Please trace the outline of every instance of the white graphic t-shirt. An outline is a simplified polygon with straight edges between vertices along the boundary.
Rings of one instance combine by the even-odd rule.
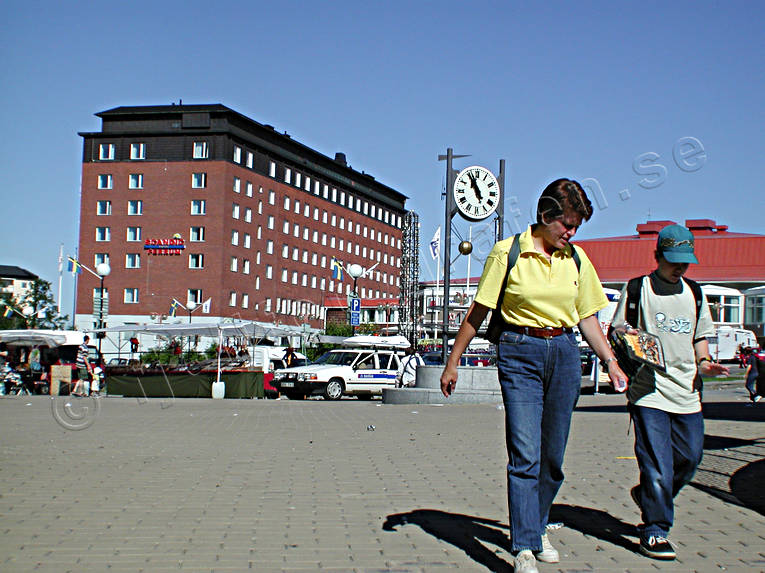
[[[694,413],[700,411],[701,406],[699,393],[693,390],[697,367],[693,340],[714,335],[714,328],[707,300],[704,294],[697,325],[695,301],[691,288],[683,281],[682,291],[676,294],[659,295],[654,291],[650,278],[645,276],[641,291],[639,323],[636,327],[658,336],[662,344],[667,372],[653,371],[644,366],[635,378],[630,380],[627,395],[630,402],[637,405],[659,409],[674,413]],[[625,321],[626,285],[613,319],[613,324],[621,324]]]

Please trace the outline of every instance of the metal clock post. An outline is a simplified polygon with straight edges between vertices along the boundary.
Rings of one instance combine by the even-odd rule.
[[[482,220],[496,213],[495,240],[500,240],[503,234],[505,161],[501,159],[498,179],[488,169],[478,166],[472,166],[459,172],[455,171],[452,165],[455,158],[469,157],[469,155],[454,155],[452,148],[447,148],[447,154],[438,156],[439,161],[446,160],[445,222],[444,224],[443,267],[442,332],[442,362],[446,363],[448,356],[448,310],[450,294],[451,240],[451,221],[458,212],[465,220],[475,221]],[[458,203],[454,196],[461,196],[462,202]],[[495,194],[493,187],[499,187]]]

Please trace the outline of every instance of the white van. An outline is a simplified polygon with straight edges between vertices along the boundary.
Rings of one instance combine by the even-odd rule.
[[[709,351],[711,356],[717,361],[731,361],[735,360],[740,345],[751,347],[757,347],[757,340],[755,334],[749,330],[728,326],[718,326],[714,336],[707,338],[709,345]]]
[[[278,389],[274,387],[272,383],[275,371],[283,369],[287,367],[284,357],[287,347],[283,346],[256,346],[251,348],[250,367],[257,371],[263,372],[264,376],[264,389],[267,396],[274,396],[278,393]],[[308,362],[306,356],[299,352],[295,351],[296,359],[294,367],[305,366]]]

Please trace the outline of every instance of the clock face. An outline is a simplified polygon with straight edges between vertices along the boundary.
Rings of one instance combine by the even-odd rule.
[[[482,166],[471,166],[462,170],[458,175],[455,182],[453,192],[455,205],[464,218],[475,221],[485,219],[495,212],[500,200],[500,191],[498,182],[492,172]]]

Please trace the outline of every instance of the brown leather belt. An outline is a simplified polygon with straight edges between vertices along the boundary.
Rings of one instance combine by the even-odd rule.
[[[539,338],[550,338],[574,332],[572,328],[564,327],[547,327],[541,328],[520,326],[511,324],[506,324],[506,329],[515,332]]]

